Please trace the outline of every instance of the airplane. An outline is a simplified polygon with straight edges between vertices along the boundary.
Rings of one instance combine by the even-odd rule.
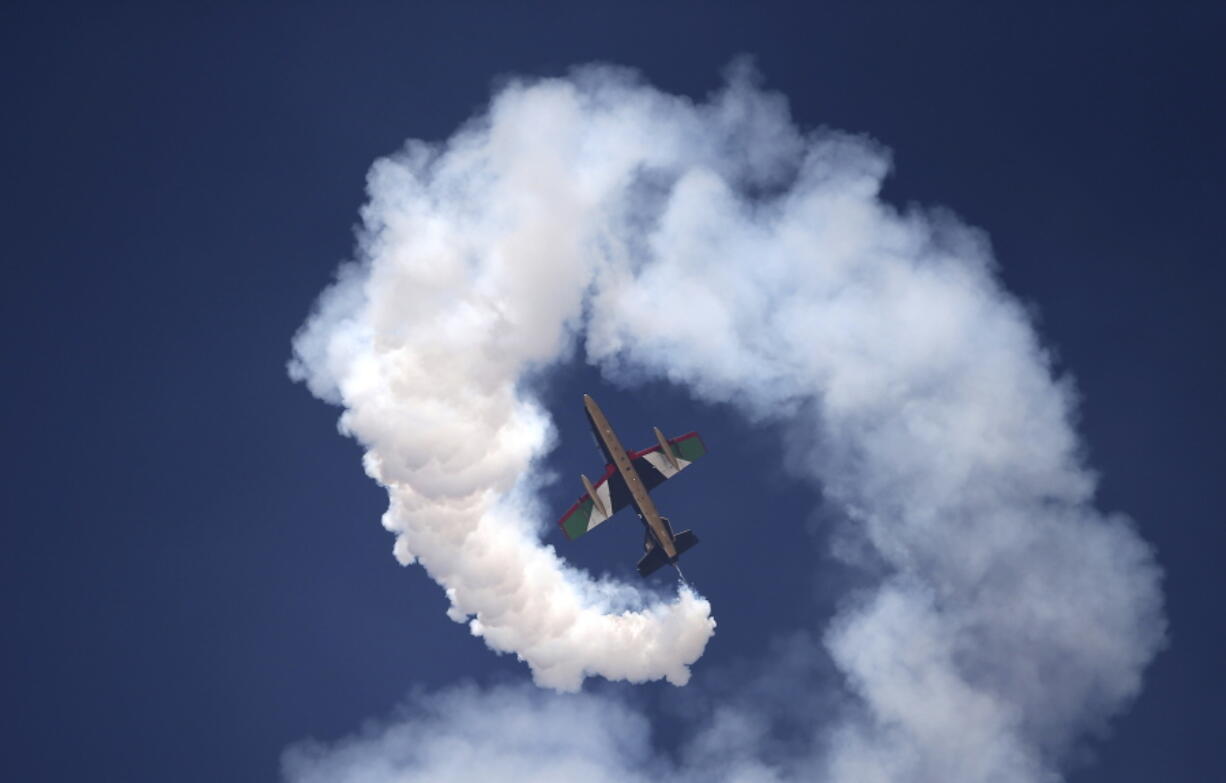
[[[584,407],[595,440],[607,463],[604,475],[593,484],[584,474],[580,476],[586,491],[557,522],[569,540],[573,540],[605,521],[627,505],[632,505],[644,527],[644,555],[635,567],[644,578],[665,565],[672,565],[685,581],[677,562],[680,555],[698,543],[697,535],[688,530],[674,534],[667,518],[660,515],[649,493],[652,489],[679,472],[707,452],[701,438],[695,431],[668,440],[658,428],[653,428],[658,444],[635,452],[626,452],[604,414],[591,396],[584,394]]]

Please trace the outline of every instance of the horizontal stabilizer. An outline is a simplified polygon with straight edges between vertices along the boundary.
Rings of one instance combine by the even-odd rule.
[[[662,567],[676,561],[669,558],[663,548],[658,546],[653,548],[638,561],[637,568],[640,575],[646,577]],[[690,530],[686,530],[674,535],[674,543],[678,556],[696,545],[699,541],[698,537]]]
[[[684,530],[674,536],[674,542],[676,550],[679,555],[687,551],[700,542],[698,538],[691,530]]]
[[[638,561],[637,568],[638,572],[641,576],[645,577],[653,573],[670,562],[668,556],[661,547],[656,547],[651,550]]]

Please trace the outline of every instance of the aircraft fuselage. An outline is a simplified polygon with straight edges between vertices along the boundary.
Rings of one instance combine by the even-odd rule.
[[[647,527],[657,543],[671,560],[678,557],[673,537],[660,515],[649,493],[634,467],[630,458],[604,414],[591,396],[584,394],[584,405],[594,434],[606,457],[621,475],[631,495],[631,500],[639,517]]]

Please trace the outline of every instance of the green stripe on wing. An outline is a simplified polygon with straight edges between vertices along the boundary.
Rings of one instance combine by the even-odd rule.
[[[590,497],[580,503],[573,513],[566,519],[562,526],[568,538],[574,539],[589,531],[589,522],[595,505]]]
[[[672,442],[675,453],[678,458],[691,462],[706,454],[703,443],[700,437],[695,434]]]

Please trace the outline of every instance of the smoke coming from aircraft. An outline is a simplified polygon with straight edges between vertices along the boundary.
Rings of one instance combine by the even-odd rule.
[[[570,569],[539,537],[555,511],[537,507],[530,467],[551,445],[551,421],[525,389],[524,379],[579,352],[611,376],[666,378],[705,400],[732,403],[757,420],[788,422],[800,469],[846,519],[832,544],[835,554],[874,577],[874,588],[848,599],[810,652],[833,661],[848,699],[811,730],[810,748],[785,762],[766,766],[753,746],[717,742],[721,717],[691,739],[736,754],[719,776],[768,781],[796,774],[838,781],[1050,781],[1070,742],[1128,703],[1164,636],[1159,575],[1150,552],[1126,519],[1094,510],[1094,484],[1071,424],[1075,393],[1054,371],[1025,310],[999,287],[985,238],[946,215],[893,209],[878,198],[889,156],[868,138],[797,128],[783,99],[760,88],[748,68],[734,68],[726,86],[704,103],[665,94],[614,68],[584,68],[566,78],[513,82],[497,93],[488,110],[443,143],[414,142],[372,167],[358,261],[344,267],[296,338],[290,372],[321,398],[344,405],[340,428],[366,446],[365,469],[389,491],[388,527],[401,563],[420,562],[451,599],[450,613],[494,648],[523,658],[540,686],[576,691],[586,676],[683,684],[715,629],[708,602],[686,589],[668,601]],[[438,697],[408,722],[338,748],[292,752],[286,771],[294,780],[350,779],[361,761],[389,772],[379,779],[463,779],[430,754],[395,752],[397,736],[458,737],[520,770],[532,760],[504,738],[461,729],[476,712],[583,720],[595,699],[614,711],[617,728],[548,768],[560,780],[593,765],[615,780],[645,778],[672,763],[653,756],[640,716],[610,697],[466,691]]]

